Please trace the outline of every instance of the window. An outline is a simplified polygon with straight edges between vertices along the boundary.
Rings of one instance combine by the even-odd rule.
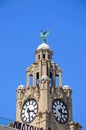
[[[39,86],[39,72],[37,72],[36,75],[36,85]]]
[[[38,59],[40,59],[40,55],[38,55]]]
[[[58,76],[56,76],[56,86],[58,86]]]
[[[50,77],[52,80],[52,73],[50,71]]]
[[[45,54],[43,54],[43,59],[45,59]]]
[[[52,87],[52,73],[50,71],[50,87]]]
[[[50,126],[49,128],[48,126],[48,130],[51,130]]]

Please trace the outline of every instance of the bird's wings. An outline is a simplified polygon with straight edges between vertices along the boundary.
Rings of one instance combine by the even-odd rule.
[[[41,29],[40,33],[40,37],[44,36],[43,35],[43,31]]]
[[[45,31],[47,32],[43,32],[43,34],[46,38],[47,35],[49,35],[50,31]]]

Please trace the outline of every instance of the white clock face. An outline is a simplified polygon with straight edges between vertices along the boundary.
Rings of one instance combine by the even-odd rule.
[[[56,99],[53,101],[52,110],[54,115],[57,121],[62,124],[66,123],[68,120],[68,111],[67,107],[64,102],[58,99]]]
[[[24,123],[29,123],[35,119],[33,118],[35,118],[38,111],[38,105],[35,99],[28,99],[24,104],[22,108],[21,114],[21,118]]]

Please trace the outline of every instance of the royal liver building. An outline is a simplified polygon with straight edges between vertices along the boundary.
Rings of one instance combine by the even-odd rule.
[[[16,89],[17,94],[16,101],[16,121],[15,128],[26,130],[32,129],[31,130],[37,129],[48,130],[81,130],[81,128],[82,128],[80,124],[73,121],[72,112],[72,91],[70,87],[68,85],[62,86],[62,69],[56,63],[52,61],[53,54],[54,54],[49,45],[47,45],[46,40],[46,36],[50,33],[48,32],[42,32],[42,30],[40,35],[42,40],[42,44],[40,44],[37,48],[35,52],[35,55],[36,59],[33,64],[30,65],[26,70],[26,85],[19,85],[17,91]],[[57,84],[56,80],[58,80],[58,84]]]

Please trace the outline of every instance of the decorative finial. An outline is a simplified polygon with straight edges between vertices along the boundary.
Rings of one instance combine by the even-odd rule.
[[[43,32],[41,29],[40,33],[40,37],[42,40],[42,42],[46,43],[46,39],[47,35],[49,35],[50,32],[48,31]]]

